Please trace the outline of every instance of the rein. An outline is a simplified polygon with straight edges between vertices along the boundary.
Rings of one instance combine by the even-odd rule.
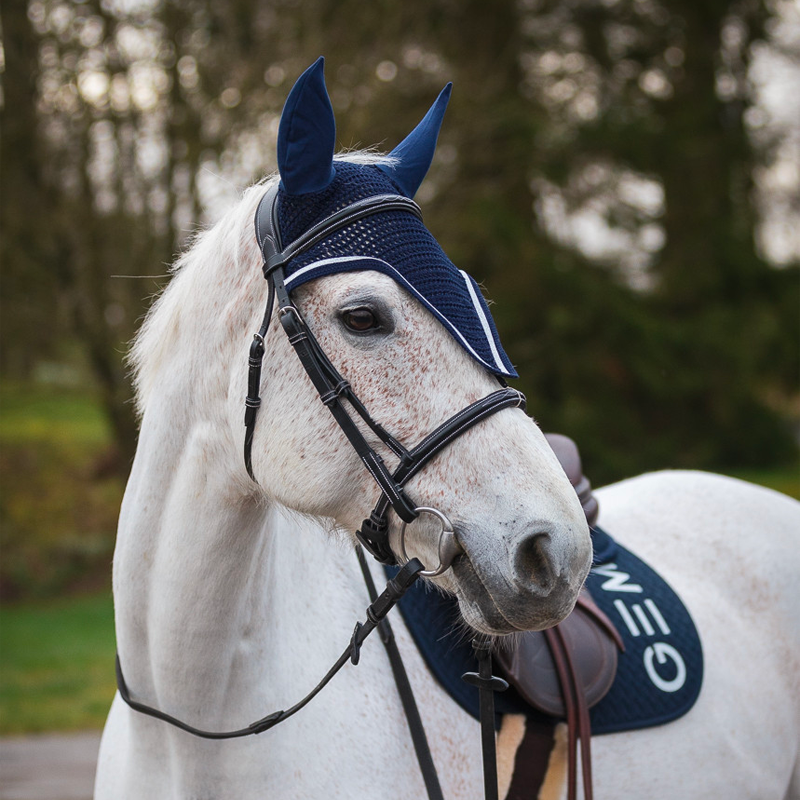
[[[286,710],[277,710],[241,729],[218,732],[196,728],[164,712],[134,700],[125,681],[119,655],[116,659],[116,678],[120,696],[133,710],[163,721],[193,735],[208,739],[228,739],[263,733],[298,712],[312,700],[348,661],[357,666],[362,643],[378,627],[388,654],[430,800],[444,800],[412,689],[386,616],[419,577],[433,577],[446,571],[462,550],[449,519],[437,509],[415,505],[405,492],[405,484],[457,437],[496,412],[511,407],[525,408],[525,396],[498,378],[502,388],[460,410],[409,450],[375,421],[320,346],[285,287],[285,265],[338,230],[374,214],[386,212],[412,213],[421,219],[421,209],[406,196],[383,194],[356,201],[326,218],[283,247],[278,221],[277,201],[279,186],[276,182],[262,197],[255,215],[256,236],[263,259],[263,272],[268,285],[268,297],[261,327],[254,336],[249,353],[248,393],[245,402],[244,461],[249,477],[257,483],[252,466],[252,446],[260,398],[262,364],[266,349],[265,340],[276,301],[281,325],[316,390],[382,492],[376,505],[355,535],[366,550],[381,563],[395,566],[399,563],[389,544],[388,512],[391,507],[402,521],[400,548],[405,563],[379,596],[360,547],[356,551],[371,601],[364,622],[358,622],[348,645],[319,683],[301,700]],[[497,788],[493,693],[509,687],[505,681],[492,675],[490,639],[478,635],[473,642],[480,671],[463,675],[464,680],[480,690],[484,783],[486,800],[497,800]],[[442,525],[438,546],[439,565],[427,570],[417,558],[408,558],[405,547],[405,527],[422,514],[436,515]],[[393,473],[368,443],[342,401],[346,400],[372,432],[400,459]]]
[[[334,664],[321,680],[304,698],[288,709],[275,711],[243,728],[230,731],[215,732],[196,728],[164,712],[134,700],[125,682],[118,654],[115,663],[118,689],[121,697],[132,709],[149,716],[159,719],[198,737],[217,740],[237,738],[262,733],[297,713],[320,692],[348,660],[357,666],[362,644],[372,631],[381,624],[387,614],[419,577],[424,567],[418,559],[411,559],[387,585],[383,593],[375,598],[366,611],[366,621],[357,623],[348,645]]]

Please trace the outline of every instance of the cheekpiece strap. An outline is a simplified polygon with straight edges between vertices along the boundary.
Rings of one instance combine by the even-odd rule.
[[[417,516],[415,506],[393,479],[382,458],[368,444],[340,400],[346,398],[371,429],[401,460],[408,456],[406,449],[374,420],[327,357],[291,300],[285,286],[284,269],[286,264],[338,230],[368,216],[385,211],[405,211],[421,217],[420,209],[411,199],[399,195],[383,194],[357,201],[329,216],[284,247],[281,239],[277,207],[279,184],[273,184],[260,201],[255,214],[256,237],[264,263],[264,275],[270,285],[270,294],[262,328],[255,336],[250,355],[249,392],[246,401],[245,424],[245,463],[251,478],[255,480],[252,468],[252,443],[257,412],[260,406],[259,387],[264,348],[263,344],[272,311],[273,295],[277,302],[282,327],[322,400],[332,414],[381,490],[382,494],[404,522],[412,522]]]

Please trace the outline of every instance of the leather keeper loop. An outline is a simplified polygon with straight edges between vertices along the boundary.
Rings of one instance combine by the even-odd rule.
[[[416,510],[416,506],[411,502],[402,489],[400,489],[398,494],[400,499],[392,503],[392,507],[403,522],[410,523],[414,521],[419,516]]]
[[[388,544],[388,521],[384,518],[376,518],[373,513],[370,518],[363,521],[360,529],[356,531],[356,538],[370,554],[381,563],[391,566],[397,565],[397,560]]]

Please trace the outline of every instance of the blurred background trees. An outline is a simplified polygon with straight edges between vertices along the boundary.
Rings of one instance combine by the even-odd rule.
[[[214,221],[244,186],[273,169],[277,118],[293,79],[321,53],[327,57],[326,73],[344,147],[374,145],[390,150],[420,118],[446,80],[456,85],[432,172],[418,195],[429,226],[456,263],[485,283],[506,348],[518,367],[530,408],[543,426],[576,437],[595,485],[655,467],[739,468],[787,463],[797,453],[800,268],[800,14],[792,0],[450,0],[359,3],[343,0],[20,0],[3,5],[2,197],[2,301],[0,369],[6,382],[91,380],[114,432],[117,470],[126,472],[135,446],[135,424],[122,357],[150,298],[168,281],[168,266],[197,228]]]

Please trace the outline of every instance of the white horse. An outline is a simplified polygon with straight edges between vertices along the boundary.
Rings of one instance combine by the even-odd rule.
[[[243,399],[247,364],[241,348],[263,311],[264,287],[251,222],[262,188],[255,189],[195,245],[144,327],[137,344],[138,390],[143,413],[140,441],[122,509],[113,568],[118,649],[128,685],[136,698],[202,728],[238,727],[305,696],[339,654],[369,601],[348,535],[368,514],[377,494],[374,483],[313,390],[276,319],[272,322],[253,465],[260,487],[246,475],[241,451]],[[377,639],[367,640],[359,667],[347,667],[302,713],[257,738],[219,743],[204,741],[132,711],[116,698],[104,734],[97,779],[97,798],[348,797],[421,796],[423,788],[388,663]],[[538,429],[521,410],[505,409],[460,437],[408,486],[418,503],[436,506],[456,522],[459,538],[492,594],[477,587],[456,587],[449,572],[435,581],[458,594],[471,625],[492,632],[499,626],[487,621],[496,610],[518,628],[539,628],[556,623],[570,611],[591,559],[588,530],[576,495]],[[435,319],[390,278],[372,271],[329,276],[297,290],[296,301],[324,348],[377,419],[405,442],[416,442],[455,411],[497,388],[497,382],[465,353]],[[406,645],[411,672],[448,798],[473,796],[480,781],[479,741],[472,721],[436,687]],[[340,310],[364,303],[365,296],[393,316],[394,330],[379,347],[349,337],[339,321]],[[421,541],[419,552],[432,564],[434,557]]]
[[[176,276],[149,315],[135,345],[136,384],[142,419],[138,451],[124,499],[113,565],[118,654],[133,698],[203,729],[234,729],[303,698],[339,655],[369,602],[348,532],[358,527],[377,498],[375,484],[311,386],[276,318],[271,319],[252,462],[257,484],[248,477],[242,458],[242,412],[247,383],[246,342],[262,316],[265,290],[251,221],[264,187],[255,187],[181,259]],[[603,526],[660,570],[685,599],[700,629],[707,664],[704,687],[696,708],[677,722],[647,731],[598,737],[594,744],[595,797],[781,799],[799,791],[797,560],[799,504],[772,492],[718,476],[661,472],[599,491]],[[375,636],[365,643],[359,667],[348,666],[298,715],[257,736],[221,742],[202,740],[114,700],[101,744],[95,791],[96,800],[179,798],[421,798],[425,791],[387,657]],[[466,624],[489,635],[551,626],[569,614],[590,565],[591,545],[580,503],[541,433],[521,409],[504,409],[456,439],[406,486],[417,505],[435,506],[453,520],[463,553],[460,579],[452,569],[432,581],[457,596]],[[456,411],[497,389],[497,382],[416,299],[385,273],[367,270],[322,276],[294,290],[292,297],[324,349],[377,421],[404,443],[415,443]],[[478,725],[436,684],[415,649],[399,615],[393,621],[447,800],[483,797]],[[380,336],[356,336],[343,323],[351,310],[379,309],[384,322]],[[409,528],[410,549],[427,564],[436,563],[435,528],[418,521]],[[557,749],[543,791],[556,798],[565,791]],[[391,463],[393,455],[364,427],[369,443]],[[398,550],[398,521],[393,518],[390,542]]]

